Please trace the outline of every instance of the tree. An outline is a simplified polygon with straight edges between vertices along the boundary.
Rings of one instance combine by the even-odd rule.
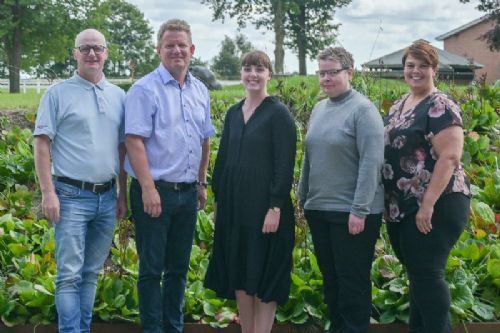
[[[285,28],[288,32],[285,41],[285,45],[289,47],[297,53],[299,62],[299,75],[307,75],[306,60],[307,55],[311,60],[316,56],[318,52],[327,46],[333,44],[336,38],[336,30],[337,32],[340,24],[333,24],[332,19],[334,15],[335,8],[344,6],[350,3],[352,0],[296,0],[290,2],[287,11],[287,18]]]
[[[122,0],[94,0],[94,6],[91,11],[87,14],[87,25],[94,27],[103,32],[107,40],[109,55],[106,69],[105,71],[107,75],[118,76],[125,76],[130,68],[135,68],[136,73],[140,75],[148,72],[159,64],[158,58],[155,52],[155,48],[152,40],[153,30],[143,13],[134,5]]]
[[[485,33],[479,38],[486,41],[491,51],[500,51],[500,0],[479,0],[479,3],[476,7],[479,11],[488,12],[491,17],[495,22],[494,27]],[[471,0],[460,0],[460,2],[465,3],[469,3]]]
[[[202,0],[202,3],[207,4],[213,11],[213,20],[220,20],[224,21],[226,15],[232,18],[236,18],[239,27],[245,27],[248,20],[258,28],[262,27],[275,32],[275,49],[274,54],[275,58],[274,67],[274,71],[279,74],[284,72],[284,38],[285,34],[284,21],[284,9],[285,3],[289,0]]]
[[[347,5],[352,0],[202,0],[202,3],[208,4],[213,9],[213,20],[219,19],[223,21],[226,15],[237,20],[239,26],[244,27],[248,18],[258,28],[264,28],[275,31],[275,72],[282,73],[283,69],[284,50],[283,45],[287,45],[297,52],[299,59],[299,73],[306,75],[306,55],[313,57],[318,51],[326,45],[333,43],[336,37],[335,32],[339,26],[331,23],[335,8]]]
[[[242,34],[238,34],[233,41],[227,34],[221,44],[221,48],[218,55],[214,57],[211,69],[223,78],[230,79],[236,79],[239,77],[240,67],[240,59],[241,55],[249,51],[253,48],[252,44]]]
[[[67,57],[69,48],[71,49],[74,36],[81,24],[81,9],[86,6],[78,0],[57,1],[53,0],[0,0],[0,47],[9,71],[10,93],[16,93],[20,91],[20,69],[28,70],[33,64],[44,63],[51,59],[62,61]]]

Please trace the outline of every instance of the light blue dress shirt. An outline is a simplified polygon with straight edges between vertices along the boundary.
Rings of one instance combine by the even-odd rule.
[[[34,135],[47,135],[51,140],[52,174],[56,176],[63,176],[79,180],[96,183],[108,181],[116,177],[119,172],[118,144],[124,139],[124,102],[125,94],[123,90],[102,78],[96,85],[75,74],[72,78],[53,85],[46,91],[40,103],[35,126]]]
[[[180,85],[165,68],[161,63],[158,68],[136,82],[127,93],[125,104],[125,133],[143,137],[151,174],[154,180],[162,180],[172,182],[192,182],[197,181],[202,152],[202,144],[203,140],[215,134],[210,117],[210,100],[208,91],[204,84],[188,72],[184,86]],[[125,169],[130,175],[135,176],[127,155],[125,162]]]

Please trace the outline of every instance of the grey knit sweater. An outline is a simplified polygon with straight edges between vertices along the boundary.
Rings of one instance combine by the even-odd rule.
[[[384,155],[383,122],[375,106],[365,96],[352,89],[337,97],[326,99],[317,103],[311,114],[308,131],[305,140],[305,152],[299,186],[299,203],[304,209],[349,212],[360,217],[364,217],[369,214],[382,213],[384,206],[383,202],[384,197],[381,179],[381,168],[383,164]]]

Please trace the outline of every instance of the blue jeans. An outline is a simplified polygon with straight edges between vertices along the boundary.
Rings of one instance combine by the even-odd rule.
[[[60,202],[60,221],[55,224],[56,256],[57,273],[55,302],[58,314],[59,333],[74,333],[89,332],[95,296],[98,275],[109,252],[116,220],[116,188],[97,194],[71,185],[55,181],[55,190]]]
[[[153,218],[146,214],[143,209],[141,185],[134,178],[130,188],[130,197],[133,220],[135,224],[136,244],[139,257],[139,268],[138,289],[141,326],[144,333],[180,333],[183,329],[183,314],[182,309],[190,255],[197,218],[197,191],[196,186],[181,190],[176,190],[163,187],[157,182],[157,189],[160,195],[162,212],[159,217]]]

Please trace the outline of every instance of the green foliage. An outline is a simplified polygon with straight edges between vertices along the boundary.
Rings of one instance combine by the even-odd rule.
[[[253,48],[252,44],[241,34],[239,34],[233,39],[226,35],[221,43],[221,48],[218,54],[214,57],[211,69],[223,79],[239,79],[241,67],[240,64],[240,59],[243,54],[249,51]]]
[[[471,189],[473,197],[469,225],[451,252],[446,269],[446,278],[449,283],[452,300],[451,312],[454,323],[473,321],[492,321],[500,319],[500,246],[498,242],[500,201],[500,172],[498,165],[498,118],[491,114],[488,105],[498,113],[498,87],[476,86],[464,89],[453,88],[452,96],[462,104],[466,121],[464,154],[466,170],[473,185]],[[55,268],[54,259],[55,242],[53,229],[45,219],[36,219],[32,209],[34,180],[31,132],[7,125],[5,119],[0,119],[1,134],[0,147],[0,193],[0,310],[1,319],[6,325],[53,322],[55,318],[54,293]],[[109,258],[99,279],[94,312],[95,317],[105,321],[139,321],[136,283],[138,274],[138,258],[133,237],[133,224],[129,221],[121,221],[115,235]],[[235,301],[217,298],[214,292],[203,287],[203,279],[207,268],[213,240],[214,198],[209,187],[206,209],[198,213],[198,221],[192,248],[186,288],[184,309],[187,321],[207,323],[214,327],[224,327],[238,319]],[[296,246],[294,250],[291,292],[288,302],[277,309],[276,320],[281,323],[314,324],[328,328],[327,310],[322,293],[323,283],[307,228],[302,217],[297,213]],[[406,272],[392,251],[383,227],[372,267],[373,320],[384,323],[409,321],[409,286]],[[310,113],[316,102],[324,97],[320,92],[316,77],[293,77],[285,79],[272,80],[269,86],[269,93],[278,95],[294,115],[299,131],[299,139],[295,176],[297,181],[302,155],[302,143]],[[356,72],[353,85],[369,97],[385,112],[385,106],[400,96],[407,88],[396,81],[380,81],[371,76]],[[212,120],[219,133],[211,141],[211,167],[216,156],[225,114],[229,106],[239,101],[245,94],[242,85],[236,85],[211,93]]]
[[[87,24],[101,31],[105,34],[108,43],[109,55],[106,67],[105,73],[109,76],[121,77],[126,75],[128,69],[132,72],[131,77],[139,77],[148,73],[158,66],[159,62],[151,36],[153,35],[153,30],[149,22],[141,11],[134,5],[122,0],[105,0],[96,2],[93,7],[86,16]]]

